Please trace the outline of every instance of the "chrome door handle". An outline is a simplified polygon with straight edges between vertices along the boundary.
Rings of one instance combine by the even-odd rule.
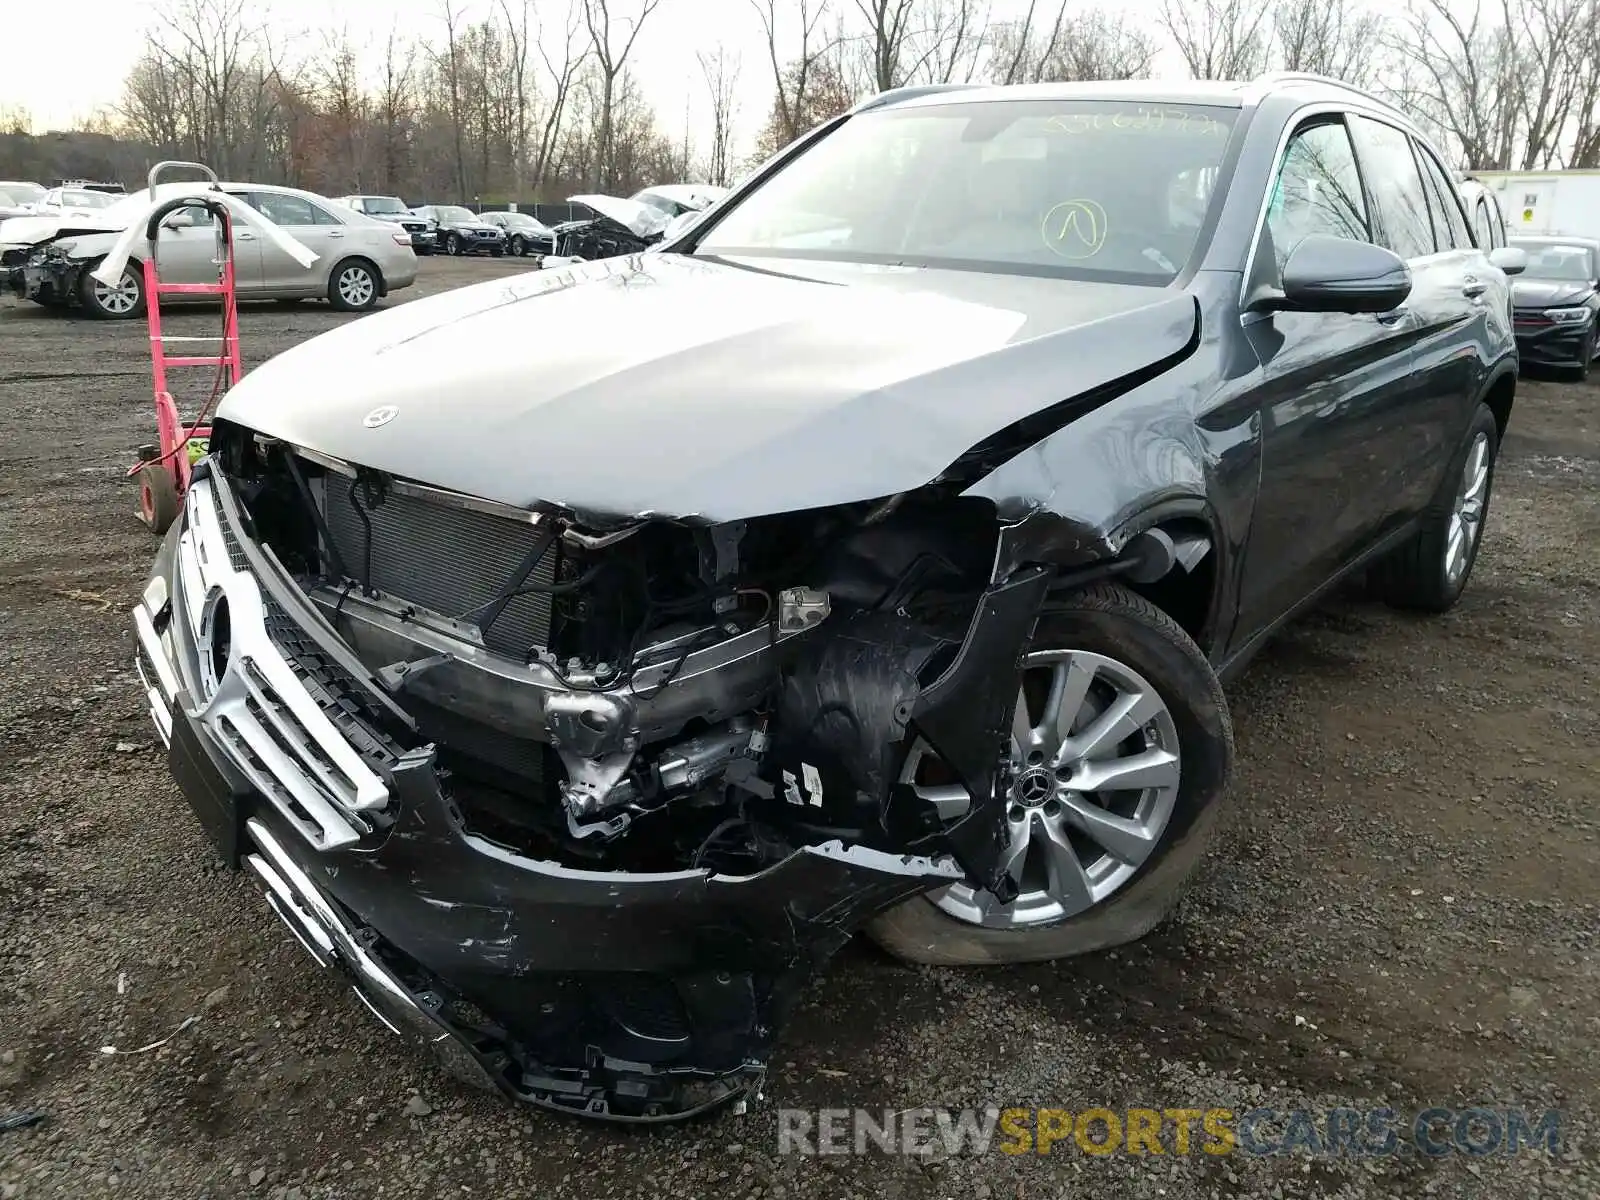
[[[243,230],[237,230],[234,235],[237,240],[246,241],[255,239],[255,233]]]
[[[335,230],[329,232],[327,236],[331,238],[341,238],[345,236],[342,231]]]

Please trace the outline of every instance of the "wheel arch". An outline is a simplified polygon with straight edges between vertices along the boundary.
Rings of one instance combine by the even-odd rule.
[[[1071,590],[1111,577],[1164,612],[1203,648],[1210,645],[1221,631],[1222,585],[1227,575],[1220,562],[1226,551],[1220,521],[1208,500],[1197,493],[1149,500],[1104,532],[1090,530],[1067,518],[1045,512],[1036,513],[1002,533],[998,566],[1006,573],[1027,562],[1051,566],[1057,574],[1056,591]]]
[[[377,296],[382,297],[388,295],[388,283],[380,265],[370,256],[360,253],[351,253],[343,256],[335,262],[329,273],[329,285],[334,286],[339,271],[351,263],[358,263],[365,266],[372,271],[377,287]]]
[[[1486,383],[1480,399],[1494,413],[1497,429],[1497,437],[1503,441],[1508,425],[1514,402],[1517,377],[1516,366],[1507,362],[1494,372]]]

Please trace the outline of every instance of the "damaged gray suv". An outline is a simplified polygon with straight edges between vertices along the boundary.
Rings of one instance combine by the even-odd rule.
[[[1104,84],[889,92],[803,137],[660,251],[498,279],[357,320],[269,360],[230,393],[136,612],[140,671],[182,793],[222,857],[256,877],[270,905],[318,961],[345,971],[374,1012],[479,1085],[568,1112],[619,1120],[672,1120],[754,1088],[799,988],[858,930],[918,963],[985,964],[1067,956],[1137,938],[1167,913],[1203,850],[1229,776],[1234,743],[1222,683],[1285,620],[1357,570],[1390,602],[1432,612],[1455,604],[1473,570],[1517,373],[1506,278],[1518,256],[1476,246],[1445,163],[1403,115],[1368,96],[1315,77],[1273,77],[1250,84]],[[462,337],[526,352],[463,358]]]

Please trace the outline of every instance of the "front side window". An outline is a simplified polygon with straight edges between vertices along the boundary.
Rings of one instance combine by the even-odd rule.
[[[1487,250],[1495,248],[1497,244],[1494,229],[1494,224],[1491,217],[1488,202],[1480,197],[1475,206],[1475,231],[1478,243],[1482,249]]]
[[[1266,228],[1279,272],[1291,251],[1307,236],[1324,235],[1370,242],[1370,227],[1354,151],[1346,126],[1339,120],[1327,120],[1297,130],[1287,146],[1268,206]]]
[[[937,104],[858,115],[807,149],[729,211],[698,241],[697,254],[784,257],[1056,275],[1162,285],[1176,278],[1196,252],[1200,233],[1216,201],[1218,176],[1238,111],[1229,108],[1074,100]]]
[[[1435,253],[1434,236],[1425,186],[1412,150],[1410,136],[1393,126],[1354,114],[1351,119],[1368,190],[1381,218],[1384,244],[1405,260]]]

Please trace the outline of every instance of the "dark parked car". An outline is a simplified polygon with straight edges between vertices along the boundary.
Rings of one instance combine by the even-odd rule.
[[[225,860],[245,866],[316,958],[346,970],[374,1009],[485,1087],[589,1117],[673,1119],[754,1088],[796,989],[859,929],[920,963],[985,964],[1067,956],[1137,938],[1162,918],[1207,844],[1235,752],[1223,683],[1286,621],[1355,571],[1392,604],[1437,613],[1456,604],[1473,570],[1517,378],[1506,274],[1475,244],[1450,171],[1405,115],[1360,91],[1298,75],[1254,82],[899,90],[866,102],[791,145],[659,252],[563,266],[427,298],[326,333],[260,365],[223,399],[206,458],[134,614],[148,699],[188,804]],[[463,338],[502,350],[462,357]]]
[[[414,208],[413,213],[428,220],[435,230],[436,248],[445,254],[456,255],[479,253],[501,256],[505,253],[506,239],[504,230],[483,220],[466,207],[457,205],[427,205]]]
[[[1600,347],[1596,332],[1600,315],[1600,240],[1578,237],[1530,236],[1511,239],[1511,246],[1524,250],[1528,257],[1527,269],[1513,284],[1515,333],[1522,365],[1566,370],[1580,379],[1586,379]]]
[[[482,220],[503,230],[506,236],[507,251],[514,257],[553,254],[555,249],[555,236],[550,228],[527,214],[519,212],[495,211],[481,214]]]

